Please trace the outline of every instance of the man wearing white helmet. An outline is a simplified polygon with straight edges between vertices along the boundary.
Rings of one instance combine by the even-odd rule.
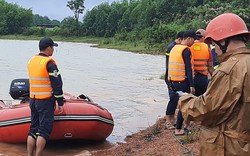
[[[220,64],[217,70],[215,70],[212,77],[207,90],[204,94],[197,97],[187,93],[183,93],[183,94],[179,101],[179,107],[185,120],[195,121],[197,123],[201,125],[200,142],[200,155],[227,156],[237,155],[238,156],[245,156],[250,155],[250,49],[246,47],[246,43],[250,38],[250,33],[247,28],[246,24],[238,15],[231,13],[226,13],[218,16],[212,20],[211,20],[206,29],[206,33],[205,42],[211,43],[215,46],[215,50],[218,55],[217,61],[218,60]]]

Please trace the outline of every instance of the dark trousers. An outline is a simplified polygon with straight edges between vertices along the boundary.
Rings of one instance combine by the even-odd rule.
[[[175,92],[170,88],[168,88],[169,97],[169,101],[167,105],[166,111],[166,115],[173,115],[175,114],[175,110],[176,110],[179,98],[178,94]]]
[[[182,91],[188,93],[190,93],[190,85],[188,81],[186,80],[183,82],[173,82],[173,84],[176,90],[178,91]],[[176,125],[176,129],[182,129],[183,121],[184,121],[181,111],[178,111]],[[178,99],[179,101],[179,97],[178,95]]]
[[[53,96],[52,98],[48,99],[39,100],[37,99],[30,99],[31,118],[31,121],[30,130],[28,134],[29,136],[33,136],[35,140],[35,136],[41,136],[45,139],[48,140],[52,131],[53,127],[54,119],[55,101]]]
[[[207,75],[200,74],[196,73],[198,74],[195,74],[194,79],[195,95],[195,96],[199,96],[205,93],[208,85],[208,79]]]

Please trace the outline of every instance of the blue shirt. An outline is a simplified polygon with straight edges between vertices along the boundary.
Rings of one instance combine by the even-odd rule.
[[[176,44],[175,40],[174,42],[170,43],[167,48],[166,51],[166,53],[170,53],[170,52],[172,49]]]
[[[190,87],[194,87],[193,78],[193,74],[191,62],[191,53],[189,49],[185,49],[182,54],[182,55],[184,62],[185,66],[185,70],[187,78],[188,82],[189,80]]]
[[[215,66],[219,64],[216,59],[217,59],[217,53],[216,53],[214,48],[212,49],[211,50],[213,61],[213,66]]]

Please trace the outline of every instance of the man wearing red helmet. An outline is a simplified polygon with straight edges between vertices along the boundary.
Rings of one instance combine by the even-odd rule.
[[[207,90],[204,94],[197,97],[191,94],[185,93],[182,96],[179,101],[179,108],[181,111],[185,120],[194,121],[201,125],[200,142],[200,155],[223,155],[227,156],[231,155],[244,156],[250,155],[250,76],[250,49],[246,47],[246,43],[250,38],[250,33],[247,28],[245,23],[238,15],[231,13],[226,13],[218,16],[212,20],[211,20],[206,29],[205,42],[215,45],[215,50],[218,55],[217,59],[220,64],[217,70],[214,72]]]

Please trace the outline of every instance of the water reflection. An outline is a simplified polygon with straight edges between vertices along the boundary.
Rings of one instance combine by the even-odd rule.
[[[47,154],[56,155],[67,155],[78,154],[86,150],[98,149],[103,148],[108,148],[117,142],[122,142],[126,136],[152,125],[156,120],[158,115],[164,116],[165,111],[165,107],[168,99],[167,98],[166,88],[163,80],[160,80],[160,75],[164,73],[165,63],[165,56],[158,56],[139,54],[114,50],[102,49],[90,47],[90,44],[73,43],[59,42],[59,47],[55,49],[53,57],[56,61],[63,79],[64,84],[63,88],[64,92],[68,92],[77,96],[84,93],[97,103],[106,108],[112,113],[114,119],[115,125],[113,133],[108,137],[106,142],[98,144],[67,144],[59,145],[50,144],[46,149]],[[0,71],[1,75],[0,96],[1,99],[10,99],[9,93],[10,82],[16,78],[28,78],[26,64],[29,58],[38,52],[38,41],[24,41],[0,40],[0,45],[5,54],[1,56],[0,61],[1,66]],[[0,143],[0,154],[11,155],[26,155],[26,145],[12,145]],[[60,151],[61,146],[63,146],[63,150]]]
[[[53,142],[48,142],[46,146],[46,150],[44,151],[44,155],[63,156],[69,156],[81,154],[86,152],[87,151],[93,151],[102,149],[108,149],[112,147],[114,145],[107,141],[99,142],[83,141],[79,141],[73,140],[75,141]],[[2,154],[5,156],[25,156],[27,155],[26,148],[26,144],[10,144],[0,143],[0,150],[1,148],[0,156]]]

